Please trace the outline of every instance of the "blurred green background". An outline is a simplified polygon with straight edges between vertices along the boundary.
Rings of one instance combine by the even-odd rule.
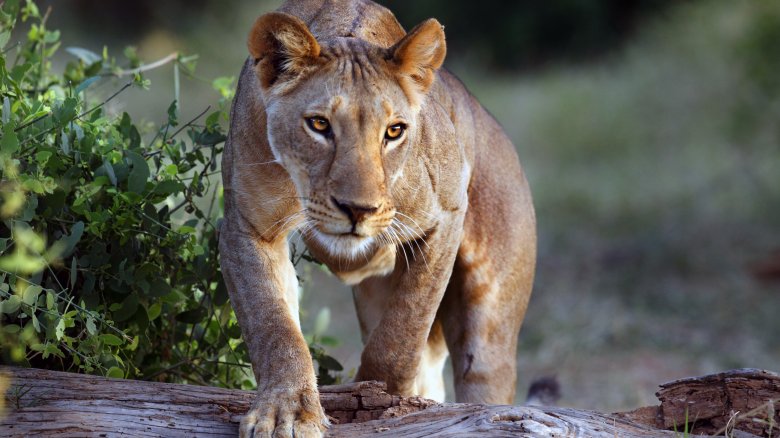
[[[737,367],[756,367],[780,371],[780,15],[780,2],[773,0],[722,0],[678,1],[560,0],[553,2],[490,1],[475,7],[473,2],[445,0],[410,1],[386,0],[407,30],[426,17],[436,17],[445,25],[449,47],[447,64],[506,128],[516,145],[533,188],[539,225],[540,245],[535,291],[520,338],[518,402],[532,378],[556,374],[563,387],[562,405],[605,411],[627,409],[655,403],[657,383]],[[81,46],[99,52],[106,43],[114,54],[127,45],[136,45],[143,60],[151,61],[176,51],[200,54],[198,75],[205,78],[237,74],[246,55],[245,36],[254,19],[281,2],[200,0],[109,2],[98,0],[51,1],[50,27],[62,29],[63,46]],[[302,267],[309,279],[304,283],[304,326],[310,326],[321,308],[330,307],[331,322],[327,332],[342,342],[332,353],[350,369],[357,366],[361,347],[349,289],[313,265]],[[161,122],[174,93],[171,69],[151,71],[152,91],[135,90],[113,108]],[[182,120],[199,113],[215,99],[209,80],[185,77],[181,85]]]

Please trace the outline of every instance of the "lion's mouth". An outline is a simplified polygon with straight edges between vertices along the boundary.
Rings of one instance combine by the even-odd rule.
[[[342,237],[347,237],[362,238],[366,238],[369,236],[365,236],[358,233],[354,231],[350,232],[348,232],[337,234],[337,236]]]
[[[314,236],[318,242],[326,251],[332,255],[351,258],[355,258],[361,255],[367,251],[374,239],[372,237],[359,234],[355,232],[329,233],[323,230],[315,229]]]

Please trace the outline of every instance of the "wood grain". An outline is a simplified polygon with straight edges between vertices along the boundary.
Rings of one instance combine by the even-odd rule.
[[[439,437],[462,436],[517,437],[561,436],[572,437],[674,437],[680,434],[665,429],[676,427],[682,431],[687,408],[689,421],[696,419],[694,433],[714,433],[733,417],[737,436],[768,436],[770,419],[777,434],[778,412],[765,409],[772,400],[780,400],[780,375],[760,370],[736,370],[714,375],[680,380],[663,385],[658,393],[661,405],[618,414],[608,414],[558,407],[494,406],[450,403],[440,404],[418,397],[404,398],[388,394],[382,382],[361,382],[320,388],[322,406],[335,422],[327,434],[334,437]],[[238,423],[255,396],[255,392],[186,385],[116,379],[43,370],[0,367],[0,374],[11,383],[5,398],[6,414],[0,423],[0,436],[110,437],[119,436],[155,437],[236,437]],[[751,416],[735,416],[736,411]]]

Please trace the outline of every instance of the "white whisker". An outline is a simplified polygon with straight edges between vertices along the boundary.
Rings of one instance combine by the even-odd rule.
[[[416,247],[425,265],[430,273],[430,267],[427,262],[425,255],[425,253],[419,243],[421,239],[427,246],[427,242],[418,234],[416,238],[412,230],[405,224],[399,220],[395,220],[395,217],[392,225],[403,226],[406,230],[399,228],[396,229],[400,234],[404,236],[412,242]],[[410,249],[412,253],[413,258],[416,259],[416,254],[413,247],[410,245]]]
[[[245,167],[258,166],[272,164],[277,163],[281,163],[277,160],[272,160],[270,161],[265,162],[245,163],[239,163],[238,166]]]
[[[409,260],[405,250],[404,245],[400,238],[397,234],[393,227],[392,221],[391,226],[386,230],[391,233],[392,239],[397,242],[396,247],[402,251],[405,261],[407,269],[407,273],[410,269]]]

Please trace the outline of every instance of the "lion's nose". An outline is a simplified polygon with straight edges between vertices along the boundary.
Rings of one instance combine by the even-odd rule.
[[[355,203],[337,200],[336,198],[332,198],[333,203],[337,206],[337,208],[346,214],[352,223],[353,227],[364,220],[368,216],[375,213],[379,210],[379,206],[375,206]]]

